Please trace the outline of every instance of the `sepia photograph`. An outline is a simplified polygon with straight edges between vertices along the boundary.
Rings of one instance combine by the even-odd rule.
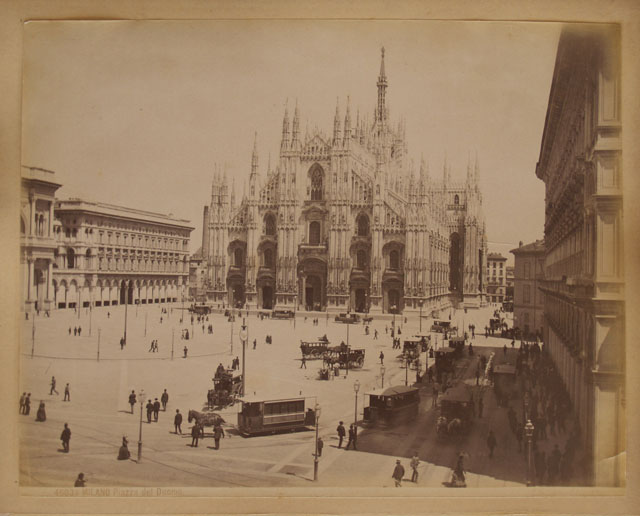
[[[430,20],[227,20],[25,20],[22,30],[18,401],[16,409],[18,485],[26,493],[43,488],[52,496],[186,496],[193,487],[240,496],[247,489],[377,489],[383,496],[438,493],[442,496],[503,496],[520,487],[532,495],[576,488],[624,488],[627,484],[627,423],[621,29],[616,23]]]

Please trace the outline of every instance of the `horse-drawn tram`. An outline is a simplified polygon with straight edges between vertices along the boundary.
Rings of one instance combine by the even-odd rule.
[[[324,356],[327,351],[329,346],[329,342],[325,337],[320,339],[316,341],[301,341],[300,350],[301,348],[302,357],[307,360],[320,359]]]
[[[246,436],[295,430],[315,426],[315,410],[306,406],[306,398],[302,397],[285,399],[266,399],[254,396],[243,399],[241,409],[238,415],[238,428],[241,434]]]
[[[496,365],[492,369],[492,377],[495,394],[498,406],[507,406],[510,399],[516,397],[517,393],[516,371],[516,367],[508,363]]]
[[[419,388],[404,386],[400,385],[383,389],[376,389],[364,394],[369,397],[368,404],[364,409],[364,422],[373,425],[377,424],[394,425],[415,418],[418,412],[418,408],[420,401]]]
[[[474,415],[474,402],[471,389],[466,384],[462,383],[448,389],[440,398],[440,415],[437,420],[437,433],[439,437],[454,436],[460,436],[467,433],[471,426]]]
[[[212,380],[214,384],[214,388],[209,390],[207,394],[207,405],[209,409],[222,408],[233,404],[241,393],[242,387],[242,375],[231,370],[227,370],[219,368]]]

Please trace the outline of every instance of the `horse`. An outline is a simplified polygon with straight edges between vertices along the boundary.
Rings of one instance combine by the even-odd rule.
[[[190,409],[188,413],[188,422],[191,423],[193,419],[200,426],[202,438],[204,438],[204,427],[206,426],[215,427],[213,426],[224,424],[225,420],[218,414],[214,412],[206,413],[202,413],[195,410]]]

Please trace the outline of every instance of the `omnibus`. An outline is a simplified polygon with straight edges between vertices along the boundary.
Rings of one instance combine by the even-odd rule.
[[[315,425],[316,415],[314,409],[305,407],[306,398],[302,397],[282,399],[266,399],[254,396],[242,399],[240,412],[238,414],[238,428],[241,434],[248,436],[265,433],[273,433],[301,429]]]
[[[364,409],[364,419],[365,423],[375,424],[379,422],[388,425],[392,425],[415,418],[418,412],[418,408],[420,401],[419,388],[400,385],[402,386],[395,386],[384,389],[375,389],[365,394],[369,399],[369,403]]]

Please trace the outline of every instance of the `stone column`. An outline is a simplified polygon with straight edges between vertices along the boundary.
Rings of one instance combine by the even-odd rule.
[[[30,236],[34,236],[35,228],[35,216],[36,212],[35,205],[35,198],[32,192],[29,196],[30,210],[30,223],[29,234]]]
[[[54,210],[54,203],[52,200],[49,204],[49,214],[48,235],[49,237],[53,237],[53,230]]]
[[[34,272],[34,258],[28,258],[28,273],[27,296],[27,302],[31,303],[33,300],[33,294]]]
[[[51,259],[48,263],[47,280],[46,300],[44,304],[49,305],[53,302],[52,296],[53,292],[53,264]],[[47,308],[51,308],[48,305]]]

